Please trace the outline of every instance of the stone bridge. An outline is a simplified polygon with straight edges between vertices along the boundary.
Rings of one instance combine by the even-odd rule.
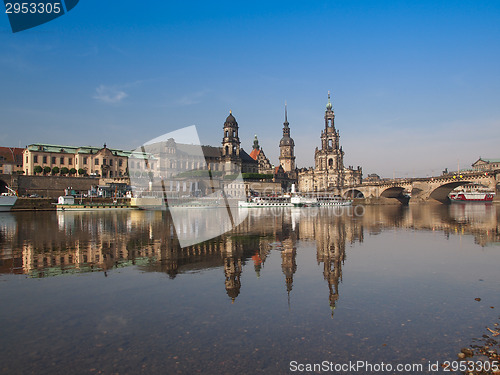
[[[432,201],[433,200],[443,203],[449,203],[448,194],[457,187],[469,184],[478,184],[484,186],[490,190],[496,192],[497,186],[500,182],[500,170],[485,172],[466,172],[435,177],[394,180],[368,183],[342,189],[340,193],[343,197],[372,198],[395,198],[405,205],[411,199],[412,202]]]

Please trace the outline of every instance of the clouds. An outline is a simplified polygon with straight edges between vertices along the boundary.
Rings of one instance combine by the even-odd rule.
[[[202,90],[196,92],[185,95],[175,101],[175,104],[179,106],[186,106],[190,105],[199,104],[202,100],[202,99],[206,94],[210,92],[210,90]]]
[[[109,86],[101,85],[96,88],[96,92],[93,98],[103,103],[110,104],[117,104],[121,102],[128,97],[128,94],[120,88],[113,86]]]

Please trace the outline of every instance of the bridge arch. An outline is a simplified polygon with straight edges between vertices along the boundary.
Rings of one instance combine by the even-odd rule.
[[[8,184],[4,181],[0,179],[0,194],[5,193],[8,191],[7,188]]]
[[[443,203],[449,203],[449,200],[448,195],[449,195],[451,191],[460,186],[467,185],[473,183],[472,181],[460,180],[462,181],[455,181],[444,184],[439,186],[435,189],[433,190],[429,196],[431,198]]]
[[[351,198],[349,199],[358,198],[365,198],[364,193],[357,189],[350,189],[343,193],[343,198]]]
[[[406,194],[405,195],[406,188],[402,186],[393,186],[387,188],[380,193],[380,197],[388,198],[392,198],[397,200],[404,205],[407,205],[409,201],[410,197]]]
[[[382,191],[380,195],[381,197],[390,198],[397,198],[403,195],[405,188],[400,186],[392,186],[394,187],[390,187]]]

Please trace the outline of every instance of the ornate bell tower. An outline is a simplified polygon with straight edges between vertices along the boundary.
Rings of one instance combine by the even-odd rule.
[[[335,125],[334,122],[335,116],[330,98],[330,92],[328,92],[328,101],[325,112],[325,128],[321,133],[321,150],[316,152],[316,168],[320,170],[333,171],[342,171],[344,167],[343,164],[343,157],[344,153],[342,149],[339,145],[339,131],[335,129]]]
[[[222,156],[221,160],[224,166],[224,171],[231,173],[237,171],[239,166],[241,169],[240,148],[240,142],[238,134],[238,124],[231,111],[225,122],[223,128],[224,134],[222,142]]]
[[[294,142],[294,140],[290,136],[290,131],[289,124],[287,120],[287,107],[285,102],[285,121],[283,124],[283,136],[280,142],[280,154],[279,158],[280,164],[285,172],[286,174],[295,170]]]

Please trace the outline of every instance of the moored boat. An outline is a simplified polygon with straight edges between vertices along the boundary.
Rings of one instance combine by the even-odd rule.
[[[18,198],[16,192],[8,187],[6,187],[8,191],[9,192],[3,193],[0,196],[0,212],[3,212],[10,211],[16,202]]]
[[[337,206],[348,206],[352,205],[352,200],[339,198],[335,197],[319,197],[317,198],[318,206],[322,207]]]
[[[313,207],[318,206],[318,201],[316,197],[310,197],[299,195],[298,194],[291,197],[290,200],[294,207]]]
[[[274,196],[272,197],[253,197],[245,201],[239,201],[238,204],[239,207],[251,208],[266,207],[294,207],[294,205],[291,201],[291,198],[286,196]]]
[[[129,203],[116,201],[109,203],[95,203],[91,202],[79,203],[75,203],[75,196],[60,196],[56,205],[57,211],[91,211],[114,210],[123,210],[138,209],[138,207],[130,205]]]
[[[453,203],[466,203],[470,202],[485,203],[489,203],[493,201],[495,194],[491,192],[473,191],[468,192],[466,191],[461,191],[459,192],[454,192],[449,195],[450,201]]]

